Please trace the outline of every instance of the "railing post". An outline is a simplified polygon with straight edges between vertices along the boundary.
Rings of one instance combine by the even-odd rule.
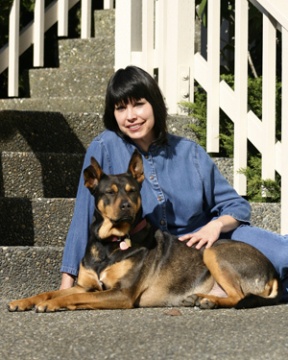
[[[45,14],[44,16],[45,10],[45,0],[36,0],[35,2],[34,15],[33,38],[34,44],[33,59],[33,63],[34,67],[40,67],[44,65],[44,24]]]
[[[131,58],[131,42],[132,37],[131,18],[132,4],[132,0],[126,0],[124,1],[118,1],[116,6],[115,15],[115,70],[125,67],[130,64]]]
[[[154,64],[153,53],[154,31],[154,0],[143,0],[142,3],[142,67],[153,76],[153,68]]]
[[[174,114],[179,112],[179,102],[182,100],[189,100],[190,94],[190,67],[193,60],[194,50],[194,42],[193,38],[194,24],[194,17],[193,6],[191,0],[184,0],[180,1],[170,0],[158,0],[162,3],[159,9],[159,17],[162,22],[160,29],[159,48],[158,52],[159,56],[159,84],[163,91],[168,107],[169,113]]]
[[[246,185],[247,181],[245,174],[239,174],[239,168],[247,168],[247,123],[248,77],[248,68],[247,64],[248,52],[248,0],[239,0],[235,2],[235,87],[235,103],[234,140],[234,177],[233,186],[240,195],[246,195]]]
[[[60,37],[69,35],[68,34],[68,6],[69,0],[58,0],[58,36]]]
[[[276,111],[276,25],[273,19],[263,13],[263,51],[262,55],[263,63],[262,88],[262,110],[263,136],[262,143],[263,141],[262,152],[262,178],[274,180],[275,178],[275,153],[274,149],[275,145]]]
[[[288,234],[288,170],[287,165],[288,143],[288,83],[288,69],[287,65],[288,61],[288,29],[282,27],[282,114],[281,149],[281,234]]]
[[[20,0],[14,0],[11,9],[9,17],[9,57],[8,80],[8,97],[17,97],[18,95],[19,62],[19,22],[20,4]]]
[[[81,3],[81,38],[83,39],[87,39],[91,38],[91,18],[92,14],[91,9],[91,0],[82,0]]]
[[[220,91],[219,87],[220,77],[220,8],[221,10],[220,0],[208,0],[208,51],[207,55],[208,65],[208,81],[207,104],[207,144],[206,148],[208,152],[219,152],[219,125],[220,113],[219,105]]]
[[[104,9],[113,9],[113,2],[115,1],[111,0],[104,0]],[[117,5],[118,7],[118,4]]]

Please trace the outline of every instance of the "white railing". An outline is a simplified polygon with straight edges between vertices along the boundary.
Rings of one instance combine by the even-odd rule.
[[[220,81],[220,8],[221,0],[208,0],[207,59],[194,50],[195,26],[195,0],[116,0],[115,48],[115,69],[132,64],[140,66],[156,76],[164,95],[171,114],[179,112],[178,103],[184,99],[193,101],[194,79],[207,91],[207,152],[219,152],[219,109],[223,110],[234,123],[234,186],[241,195],[246,194],[246,177],[237,171],[247,166],[247,139],[262,153],[262,179],[273,179],[276,171],[281,175],[281,233],[288,233],[288,169],[285,156],[288,152],[288,54],[288,0],[235,0],[235,57],[234,90],[224,81]],[[48,8],[44,10],[44,0],[35,0],[35,20],[19,33],[19,0],[14,0],[10,15],[9,45],[0,50],[0,74],[4,69],[9,68],[9,96],[18,96],[18,67],[19,57],[32,43],[34,47],[34,67],[43,66],[43,33],[57,21],[59,36],[67,36],[68,10],[80,0],[55,0]],[[247,106],[247,94],[248,20],[249,4],[256,7],[263,16],[263,90],[262,99],[263,107],[261,121]],[[276,30],[281,31],[282,49],[282,131],[281,142],[275,140],[275,132],[276,34]],[[91,25],[87,19],[91,19],[91,0],[81,0],[81,37],[86,38],[91,35]],[[104,8],[112,8],[113,1],[105,0]]]
[[[0,50],[0,74],[8,67],[8,97],[17,97],[19,84],[19,57],[33,44],[33,67],[42,67],[44,63],[44,33],[57,22],[57,30],[59,38],[68,36],[68,14],[70,9],[76,4],[81,1],[81,38],[91,38],[91,18],[92,0],[55,0],[45,10],[45,0],[35,0],[34,17],[33,21],[23,28],[21,32],[19,30],[20,4],[20,0],[14,0],[12,4],[9,19],[9,43]],[[109,9],[113,7],[113,0],[104,0],[104,9]]]
[[[288,153],[288,32],[288,0],[235,0],[235,57],[234,90],[224,81],[220,81],[220,10],[221,0],[208,0],[207,60],[198,52],[194,54],[194,28],[195,1],[155,0],[143,0],[136,3],[131,1],[117,1],[116,12],[116,60],[115,65],[116,69],[132,63],[143,67],[153,74],[157,68],[160,86],[165,96],[170,113],[179,112],[178,104],[185,99],[193,100],[194,79],[207,91],[207,152],[219,152],[219,109],[223,110],[234,123],[234,186],[241,195],[246,195],[246,177],[237,170],[247,167],[247,138],[262,153],[262,179],[274,179],[276,170],[281,176],[281,232],[288,233],[288,169],[286,157]],[[262,99],[263,107],[261,121],[247,106],[248,62],[248,15],[250,2],[263,14],[263,92]],[[275,142],[275,134],[276,104],[275,100],[276,78],[276,30],[280,30],[282,35],[282,141]]]

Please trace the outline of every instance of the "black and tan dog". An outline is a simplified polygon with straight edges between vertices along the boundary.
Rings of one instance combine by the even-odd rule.
[[[150,224],[142,217],[140,190],[144,178],[143,165],[141,155],[136,151],[131,158],[127,173],[109,176],[104,173],[95,159],[91,158],[91,165],[84,170],[85,184],[95,198],[95,216],[91,229],[91,234],[85,255],[81,263],[77,283],[73,288],[43,293],[32,297],[11,302],[8,306],[9,311],[24,311],[35,307],[37,312],[55,311],[59,309],[120,309],[138,307],[175,306],[198,306],[202,308],[229,307],[242,308],[277,304],[281,296],[281,288],[278,276],[273,266],[262,254],[252,247],[240,242],[225,240],[220,240],[211,248],[200,251],[189,247],[172,236],[159,230],[155,232]]]

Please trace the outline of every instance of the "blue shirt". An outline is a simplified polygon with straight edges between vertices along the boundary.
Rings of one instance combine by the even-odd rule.
[[[154,226],[178,236],[196,231],[214,218],[224,215],[229,215],[241,222],[249,222],[251,209],[249,203],[237,194],[221,174],[213,161],[203,148],[191,140],[168,134],[168,144],[163,146],[155,145],[150,146],[149,152],[144,152],[139,149],[143,156],[145,178],[141,190],[143,213]],[[85,185],[82,172],[78,189],[74,213],[67,237],[64,252],[61,270],[77,276],[80,261],[84,255],[94,210],[94,199]],[[106,174],[114,174],[126,172],[132,154],[137,146],[122,139],[113,132],[106,130],[94,139],[88,149],[84,160],[83,169],[90,165],[91,156],[95,157]]]

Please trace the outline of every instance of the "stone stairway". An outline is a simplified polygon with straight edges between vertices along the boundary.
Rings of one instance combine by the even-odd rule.
[[[0,100],[0,232],[0,289],[2,298],[10,299],[59,287],[60,279],[59,271],[63,247],[73,211],[75,197],[85,149],[97,133],[103,130],[101,115],[103,111],[104,95],[107,82],[113,72],[114,56],[114,10],[109,10],[95,11],[95,38],[87,40],[71,39],[59,41],[59,68],[30,70],[27,78],[29,97],[22,99]],[[263,205],[253,205],[254,213],[254,224],[279,231],[279,208],[277,204]],[[168,125],[171,132],[188,137],[193,138],[193,134],[188,125],[193,119],[179,116],[170,116]],[[231,181],[233,164],[231,159],[215,159],[222,172]]]
[[[0,100],[0,149],[1,153],[0,172],[0,288],[2,298],[12,298],[59,287],[60,279],[59,271],[64,243],[74,208],[74,202],[85,150],[91,141],[103,128],[100,115],[103,111],[104,96],[107,82],[114,71],[114,10],[95,11],[95,37],[88,40],[74,39],[60,40],[58,45],[59,59],[59,68],[29,70],[27,78],[27,90],[29,98]]]

